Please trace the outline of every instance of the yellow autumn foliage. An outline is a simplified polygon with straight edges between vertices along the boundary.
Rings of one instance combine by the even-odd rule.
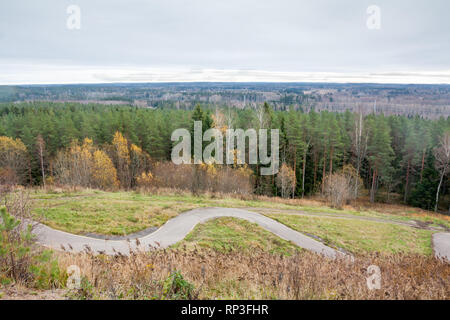
[[[4,136],[0,136],[0,168],[3,168],[3,172],[10,172],[14,178],[14,183],[18,183],[23,182],[24,176],[25,171],[27,166],[27,151],[26,147],[20,139],[14,139]]]
[[[153,180],[153,176],[151,172],[142,172],[140,176],[138,176],[136,180],[137,184],[138,187],[145,188],[150,188],[152,185]]]
[[[15,139],[15,140],[9,137],[5,136],[0,136],[0,150],[3,154],[3,152],[17,151],[22,152],[26,152],[26,147],[20,139]]]
[[[119,185],[116,169],[113,164],[113,163],[106,153],[100,150],[96,150],[93,154],[92,175],[92,182],[95,187],[104,188],[102,189],[117,188]]]
[[[61,184],[66,185],[88,187],[96,187],[106,189],[116,188],[119,186],[116,169],[112,161],[104,151],[98,149],[93,145],[93,141],[89,138],[85,138],[80,146],[77,140],[73,140],[67,150],[59,152],[53,164],[57,180]]]
[[[124,162],[122,163],[129,164],[130,162],[130,157],[128,147],[128,142],[126,138],[119,132],[117,130],[114,135],[113,141],[112,143],[114,147],[119,161]]]
[[[138,146],[134,144],[129,144],[128,140],[119,132],[115,132],[111,145],[104,145],[102,150],[95,146],[92,139],[86,138],[80,143],[76,140],[72,141],[69,148],[64,151],[59,152],[53,162],[53,166],[55,173],[56,181],[61,184],[66,185],[88,187],[93,187],[107,189],[122,187],[127,189],[135,186],[139,184],[138,179],[140,179],[140,183],[148,185],[152,179],[152,175],[148,172],[150,164],[150,156]]]
[[[225,134],[228,127],[226,123],[226,118],[224,114],[218,110],[216,110],[215,114],[213,114],[211,115],[213,122],[213,128],[215,128],[222,132],[222,134]]]

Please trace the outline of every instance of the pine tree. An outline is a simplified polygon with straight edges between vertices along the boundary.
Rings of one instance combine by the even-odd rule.
[[[437,188],[439,180],[439,174],[434,165],[435,159],[432,152],[428,150],[425,162],[422,178],[415,186],[408,197],[407,202],[408,204],[413,206],[422,208],[426,210],[434,210],[435,206],[436,198],[436,193],[435,191]]]
[[[370,190],[370,201],[375,202],[375,194],[378,187],[378,178],[388,173],[391,167],[391,163],[394,154],[391,145],[391,139],[389,127],[384,116],[376,116],[378,117],[373,117],[369,120],[370,130],[370,135],[368,145],[368,159],[372,173],[372,178]]]
[[[403,157],[403,166],[405,169],[405,173],[404,196],[404,202],[406,202],[408,194],[409,189],[408,189],[411,182],[411,172],[416,165],[418,150],[418,140],[417,133],[414,127],[413,128],[413,123],[408,123],[406,127],[406,136],[405,143],[404,147],[402,151]]]
[[[288,122],[286,128],[287,148],[287,160],[290,162],[294,177],[294,184],[292,184],[292,195],[295,196],[295,188],[297,184],[298,177],[297,172],[297,167],[301,160],[300,156],[303,154],[303,149],[305,148],[304,143],[302,139],[302,130],[299,118],[299,113],[292,109],[288,115]]]

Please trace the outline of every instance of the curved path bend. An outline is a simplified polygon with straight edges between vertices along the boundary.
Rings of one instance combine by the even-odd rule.
[[[214,218],[225,217],[233,217],[243,219],[255,223],[283,239],[290,241],[298,246],[330,258],[345,257],[345,254],[327,246],[320,242],[290,228],[272,219],[258,213],[241,209],[223,208],[200,208],[183,213],[168,221],[155,232],[139,238],[139,248],[144,248],[155,247],[166,248],[184,239],[187,234],[198,224]],[[100,253],[111,254],[120,253],[126,255],[130,253],[130,249],[137,249],[137,241],[117,240],[105,240],[84,236],[72,234],[54,229],[42,224],[38,224],[33,231],[36,234],[38,243],[57,250],[65,250],[75,252],[85,251],[87,247],[95,253]]]
[[[435,257],[442,259],[446,259],[449,263],[450,261],[450,233],[434,233],[432,237],[433,250],[434,250]]]

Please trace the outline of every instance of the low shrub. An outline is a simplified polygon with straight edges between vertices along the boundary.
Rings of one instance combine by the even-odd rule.
[[[3,198],[6,208],[0,208],[0,280],[2,284],[8,284],[12,282],[18,282],[29,287],[44,289],[61,287],[64,282],[64,273],[60,272],[57,261],[52,256],[52,252],[48,250],[43,250],[35,245],[35,237],[32,232],[36,224],[32,222],[30,212],[30,205],[29,196],[20,190],[7,195]]]
[[[178,271],[173,271],[163,283],[163,294],[162,299],[181,300],[186,300],[193,299],[195,296],[194,286],[192,284],[185,280],[181,273]]]

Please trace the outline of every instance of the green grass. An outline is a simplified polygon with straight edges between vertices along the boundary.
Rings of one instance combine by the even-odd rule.
[[[224,252],[232,250],[250,253],[256,250],[260,250],[276,254],[290,255],[301,249],[291,242],[284,240],[265,230],[256,224],[240,219],[228,217],[213,219],[202,224],[197,225],[192,232],[188,234],[184,240],[174,246],[176,248],[185,246],[189,248],[196,246],[213,249]]]
[[[235,207],[262,208],[278,210],[299,210],[311,213],[324,213],[336,215],[373,217],[396,221],[402,221],[414,219],[431,222],[435,225],[441,224],[450,227],[450,221],[442,219],[439,215],[434,216],[432,213],[422,216],[415,214],[414,208],[409,212],[399,214],[383,213],[368,210],[364,211],[352,210],[339,210],[321,206],[301,206],[282,203],[277,201],[243,200],[229,197],[219,198],[213,198],[205,196],[195,197],[183,194],[160,195],[142,194],[134,192],[107,192],[96,190],[86,190],[74,192],[46,192],[36,189],[31,196],[36,200],[35,207],[35,213],[43,215],[46,219],[46,223],[53,227],[74,233],[93,232],[105,234],[125,234],[138,231],[151,226],[160,226],[168,220],[182,212],[193,208],[214,206],[221,207]]]
[[[369,221],[343,219],[324,217],[314,217],[284,214],[268,214],[268,216],[300,232],[305,232],[309,234],[317,236],[324,240],[325,244],[342,248],[353,253],[376,252],[383,252],[390,253],[394,252],[417,253],[427,255],[432,255],[431,238],[431,231],[418,229],[385,223]]]
[[[338,209],[322,206],[300,206],[295,208],[295,210],[300,210],[305,212],[315,214],[313,213],[321,214],[325,213],[332,216],[347,216],[351,218],[352,216],[359,217],[365,217],[376,218],[390,221],[403,222],[414,220],[430,223],[431,226],[444,226],[450,229],[450,221],[449,217],[431,212],[422,213],[418,211],[419,209],[411,207],[404,211],[397,211],[394,213],[384,213],[372,210],[360,210]],[[277,208],[283,210],[290,208],[283,207],[285,208]],[[273,212],[277,212],[276,208]]]
[[[77,234],[92,233],[119,235],[124,235],[139,231],[149,227],[159,227],[167,221],[182,212],[199,207],[260,207],[278,209],[299,209],[299,207],[276,202],[252,200],[242,200],[230,197],[220,198],[213,198],[205,196],[195,197],[183,194],[179,195],[162,195],[142,194],[135,192],[107,192],[95,190],[86,190],[73,192],[50,193],[35,189],[31,197],[35,200],[34,213],[45,218],[44,223],[54,228]]]
[[[115,193],[101,192],[91,193],[83,192],[70,194],[65,193],[60,195],[38,193],[33,196],[36,201],[34,207],[34,213],[43,217],[46,224],[54,228],[78,234],[89,232],[103,234],[124,235],[139,231],[148,227],[159,227],[171,218],[184,211],[198,207],[193,201],[183,201],[176,197],[145,196],[137,193],[129,192],[119,192]]]
[[[174,194],[164,195],[142,194],[135,192],[107,192],[95,190],[86,190],[75,192],[46,192],[36,189],[31,192],[34,200],[34,213],[45,218],[44,222],[51,227],[77,234],[90,233],[124,235],[139,231],[151,226],[158,227],[184,211],[201,207],[232,207],[265,208],[265,210],[254,209],[301,232],[306,232],[317,236],[329,243],[355,253],[372,251],[391,252],[404,251],[431,255],[431,232],[408,227],[368,221],[334,218],[319,216],[324,213],[333,216],[344,216],[349,218],[366,217],[380,218],[393,221],[403,221],[413,219],[439,224],[448,225],[448,221],[438,215],[428,214],[419,215],[411,207],[411,213],[406,212],[407,208],[397,214],[392,213],[382,213],[378,211],[338,210],[320,206],[302,206],[283,203],[279,201],[243,200],[229,197],[217,198],[206,196],[194,197],[187,194]],[[251,248],[250,244],[242,241],[246,236],[251,243],[264,242],[263,238],[267,238],[272,244],[275,238],[271,233],[251,227],[248,223],[238,224],[220,220],[200,226],[187,238],[185,243],[197,241],[199,245],[225,249],[234,247]],[[316,216],[312,217],[289,214],[285,210],[299,210]],[[267,243],[260,246],[273,250],[271,245]],[[253,232],[245,232],[245,237],[237,234],[248,229]],[[256,238],[252,240],[252,233]]]

